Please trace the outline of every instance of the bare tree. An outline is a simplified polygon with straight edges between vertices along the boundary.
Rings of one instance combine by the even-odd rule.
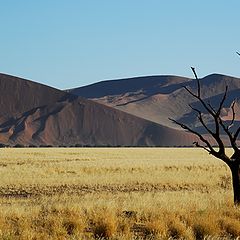
[[[224,93],[219,103],[218,107],[214,107],[211,103],[204,101],[201,95],[201,90],[200,81],[197,76],[195,69],[192,66],[192,70],[197,82],[197,93],[195,93],[187,87],[184,87],[189,94],[199,101],[201,105],[213,119],[214,124],[213,128],[208,127],[203,117],[203,112],[197,108],[196,108],[191,105],[189,105],[192,110],[196,113],[199,121],[202,126],[211,137],[216,141],[217,147],[215,148],[211,142],[211,141],[198,131],[192,128],[185,124],[173,119],[170,120],[184,129],[189,132],[195,135],[199,138],[200,142],[194,142],[195,146],[202,148],[210,154],[217,158],[221,160],[230,168],[232,176],[232,181],[234,196],[234,204],[240,204],[240,149],[238,148],[237,141],[239,136],[240,130],[240,126],[235,126],[235,130],[233,130],[234,123],[236,125],[235,119],[236,115],[235,108],[236,100],[234,100],[231,106],[232,115],[232,119],[228,123],[222,119],[221,114],[225,100],[226,100],[228,91],[228,86],[226,86]],[[233,152],[232,156],[228,156],[226,153],[226,144],[219,133],[224,132],[228,139]]]

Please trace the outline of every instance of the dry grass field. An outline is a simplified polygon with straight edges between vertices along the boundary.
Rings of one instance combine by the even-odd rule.
[[[230,172],[223,163],[215,159],[200,149],[146,148],[48,148],[9,149],[0,149],[1,156],[0,161],[0,239],[37,239],[82,239],[190,239],[236,239],[240,234],[240,209],[233,206]]]

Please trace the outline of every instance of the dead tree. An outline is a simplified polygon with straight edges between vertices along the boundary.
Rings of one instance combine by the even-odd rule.
[[[217,158],[221,160],[230,168],[232,176],[232,181],[234,197],[234,204],[240,204],[240,150],[237,143],[240,131],[240,126],[235,127],[235,130],[232,130],[234,125],[236,125],[235,116],[236,118],[235,105],[236,101],[233,101],[231,106],[232,116],[230,123],[226,123],[221,116],[221,112],[223,108],[224,103],[227,97],[228,90],[228,86],[226,86],[225,91],[219,103],[219,107],[214,107],[208,102],[204,101],[201,95],[201,90],[200,81],[197,76],[195,69],[191,67],[197,82],[197,94],[188,88],[184,87],[189,94],[195,98],[213,119],[214,124],[213,128],[208,127],[206,123],[203,118],[203,112],[197,108],[193,107],[190,103],[190,107],[197,115],[198,119],[202,126],[211,137],[216,141],[217,147],[213,147],[210,140],[198,131],[190,127],[185,124],[173,119],[169,119],[182,128],[191,133],[195,135],[199,138],[200,142],[194,142],[196,147],[202,148],[210,154]],[[228,156],[226,153],[226,144],[219,133],[224,132],[228,139],[233,152],[232,156]]]

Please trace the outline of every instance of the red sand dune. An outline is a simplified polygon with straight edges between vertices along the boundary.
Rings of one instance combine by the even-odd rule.
[[[1,86],[0,91],[0,106],[2,110],[1,114],[0,131],[0,141],[5,144],[16,145],[14,144],[31,145],[47,145],[58,146],[62,145],[69,146],[79,145],[102,146],[183,146],[192,144],[193,138],[190,134],[163,126],[159,124],[146,120],[95,102],[81,98],[47,86],[22,79],[2,74],[0,77],[0,82]]]

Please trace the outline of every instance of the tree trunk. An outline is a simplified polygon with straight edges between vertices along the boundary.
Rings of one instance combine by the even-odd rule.
[[[239,205],[240,203],[240,166],[238,162],[236,163],[235,163],[230,167],[232,175],[233,192],[234,194],[234,203],[235,205]]]

